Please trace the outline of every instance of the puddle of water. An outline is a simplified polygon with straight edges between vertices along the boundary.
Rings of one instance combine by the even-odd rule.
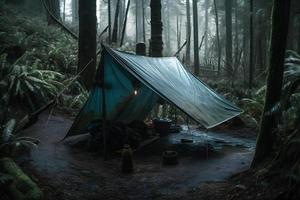
[[[127,192],[139,192],[149,195],[154,191],[161,193],[170,194],[185,191],[193,187],[199,187],[200,184],[207,181],[223,181],[234,173],[240,172],[248,167],[251,161],[255,144],[254,140],[243,138],[236,138],[229,135],[215,133],[196,130],[195,129],[189,130],[184,127],[182,132],[169,135],[148,146],[146,146],[140,156],[135,155],[138,171],[131,176],[120,178],[119,167],[120,162],[119,158],[107,162],[103,162],[101,157],[95,157],[82,150],[75,153],[62,143],[58,143],[64,136],[72,122],[61,117],[57,116],[53,116],[45,128],[47,116],[42,116],[39,122],[26,131],[29,136],[38,137],[41,141],[40,146],[31,153],[30,164],[43,176],[45,176],[55,184],[65,183],[63,179],[67,177],[70,183],[82,185],[79,189],[88,192],[96,193],[100,190],[98,185],[101,185],[100,189],[110,194],[116,193],[119,186]],[[168,148],[174,148],[179,154],[179,165],[172,167],[167,167],[161,166],[161,153]],[[221,152],[219,156],[208,155],[207,147],[217,151]],[[181,143],[181,139],[189,139],[194,141],[191,143]],[[204,152],[205,155],[198,156]],[[101,186],[106,184],[106,188]]]
[[[212,132],[208,131],[206,132],[195,129],[189,130],[186,126],[182,126],[183,130],[178,134],[171,134],[169,137],[169,142],[172,144],[176,144],[181,143],[181,139],[185,139],[192,140],[193,142],[186,145],[208,145],[214,149],[215,150],[221,150],[224,146],[234,147],[247,148],[245,149],[253,150],[255,147],[255,140],[246,138],[237,138],[224,134],[219,134]]]

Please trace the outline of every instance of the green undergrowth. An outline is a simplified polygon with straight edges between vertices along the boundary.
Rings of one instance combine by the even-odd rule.
[[[33,112],[55,97],[66,85],[68,85],[76,73],[77,61],[77,41],[72,38],[56,26],[48,26],[43,16],[36,16],[21,14],[16,9],[0,4],[0,101],[1,123],[5,119],[14,118],[17,113],[21,115]],[[77,108],[82,105],[86,92],[79,82],[77,82],[69,87],[58,101],[62,107],[67,107]]]
[[[267,111],[271,113],[273,112],[282,113],[281,122],[278,128],[282,129],[281,134],[289,131],[285,129],[291,130],[296,127],[297,120],[296,120],[299,115],[300,111],[300,92],[299,88],[300,76],[300,55],[292,51],[287,51],[286,55],[284,76],[282,92],[282,97],[281,101],[276,104],[271,111]],[[207,81],[209,85],[213,88],[219,93],[229,100],[233,102],[238,106],[243,109],[244,113],[241,115],[241,119],[243,120],[246,125],[257,130],[259,127],[260,120],[264,109],[264,105],[266,89],[266,85],[264,83],[256,84],[260,86],[252,89],[245,89],[242,83],[236,83],[233,87],[228,87],[228,81],[224,80],[219,81]]]

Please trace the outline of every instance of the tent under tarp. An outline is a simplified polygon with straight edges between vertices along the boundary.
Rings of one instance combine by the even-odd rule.
[[[105,102],[105,112],[106,120],[115,121],[120,121],[128,124],[134,120],[141,120],[145,118],[156,104],[159,98],[163,98],[168,102],[174,105],[183,112],[206,128],[211,128],[220,124],[240,114],[243,111],[216,93],[200,80],[190,73],[184,67],[176,57],[170,57],[156,58],[136,55],[123,52],[103,46],[100,65],[96,76],[95,83],[91,91],[88,99],[78,115],[69,131],[67,136],[71,136],[88,132],[93,126],[103,118],[103,102]]]

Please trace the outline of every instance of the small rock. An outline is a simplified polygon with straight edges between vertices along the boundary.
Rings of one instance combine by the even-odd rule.
[[[235,188],[243,190],[246,190],[246,186],[244,185],[239,184],[235,186]]]

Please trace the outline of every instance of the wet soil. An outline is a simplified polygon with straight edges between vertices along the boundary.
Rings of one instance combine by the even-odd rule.
[[[37,123],[24,131],[25,135],[39,139],[40,143],[39,147],[31,151],[29,155],[24,155],[19,161],[20,166],[38,183],[44,192],[46,199],[125,199],[177,199],[181,198],[190,199],[201,197],[216,199],[218,195],[222,196],[227,186],[226,180],[232,175],[247,169],[253,156],[254,146],[254,138],[238,138],[227,133],[221,134],[196,130],[190,130],[184,129],[181,133],[169,135],[146,147],[134,154],[135,170],[133,174],[125,175],[120,173],[121,156],[115,156],[104,162],[102,156],[79,149],[71,148],[61,141],[72,124],[72,120],[59,114],[50,115],[46,113],[40,115]],[[161,157],[162,151],[172,149],[179,152],[179,164],[171,167],[162,166]],[[189,144],[183,144],[179,141],[183,138],[194,140]],[[207,184],[212,182],[215,184]]]

